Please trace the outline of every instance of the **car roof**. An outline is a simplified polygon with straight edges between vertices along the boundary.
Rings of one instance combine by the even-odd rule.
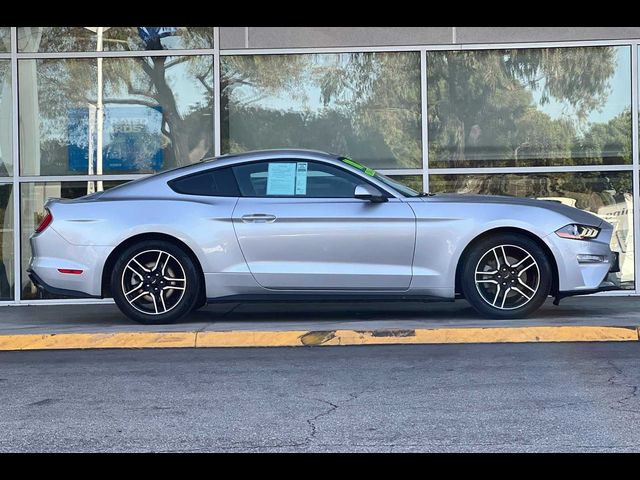
[[[308,149],[300,149],[288,148],[286,149],[266,149],[224,154],[219,156],[203,158],[200,162],[203,163],[220,162],[224,160],[228,160],[234,163],[238,161],[248,161],[269,158],[276,158],[294,156],[306,158],[323,159],[329,159],[336,160],[342,156],[318,150]]]
[[[324,162],[338,164],[343,157],[339,155],[316,150],[304,149],[264,149],[238,153],[233,153],[212,157],[206,157],[196,163],[183,166],[157,173],[152,178],[161,178],[167,180],[194,173],[214,167],[222,167],[255,161],[274,159],[290,159],[293,157],[299,159],[312,160],[316,160]]]

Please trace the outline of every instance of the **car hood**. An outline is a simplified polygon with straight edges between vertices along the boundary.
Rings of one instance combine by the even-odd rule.
[[[568,217],[571,221],[592,226],[600,226],[604,221],[599,217],[589,212],[565,205],[557,201],[551,200],[541,200],[519,197],[491,195],[463,194],[439,194],[429,197],[420,197],[423,201],[441,203],[457,203],[517,205],[529,206],[549,210]]]

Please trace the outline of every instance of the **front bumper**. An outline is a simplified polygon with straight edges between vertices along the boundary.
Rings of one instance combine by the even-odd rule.
[[[599,224],[600,232],[597,237],[589,240],[580,240],[563,238],[552,232],[543,239],[554,256],[557,268],[558,280],[554,293],[561,296],[588,294],[607,289],[615,289],[619,284],[619,280],[614,273],[620,270],[618,256],[610,247],[613,230],[612,225],[604,221]]]
[[[613,252],[612,250],[611,254],[612,252],[611,268],[609,269],[609,273],[616,273],[620,272],[620,253],[618,252]]]
[[[621,289],[619,279],[614,274],[620,271],[619,256],[619,252],[611,252],[609,263],[610,267],[607,275],[603,281],[595,288],[587,289],[563,291],[558,291],[554,300],[554,305],[558,305],[560,300],[567,297],[581,295],[585,295],[608,291],[619,290]]]

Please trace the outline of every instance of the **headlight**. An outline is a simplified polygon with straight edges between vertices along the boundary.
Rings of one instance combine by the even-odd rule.
[[[596,238],[600,232],[599,228],[595,227],[577,224],[570,224],[558,229],[555,233],[559,236],[563,238],[582,240],[587,240]]]

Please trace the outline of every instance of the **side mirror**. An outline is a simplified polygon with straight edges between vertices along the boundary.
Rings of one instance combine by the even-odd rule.
[[[354,198],[365,200],[375,203],[387,202],[388,198],[379,190],[371,185],[365,184],[361,184],[356,186],[354,193]]]

